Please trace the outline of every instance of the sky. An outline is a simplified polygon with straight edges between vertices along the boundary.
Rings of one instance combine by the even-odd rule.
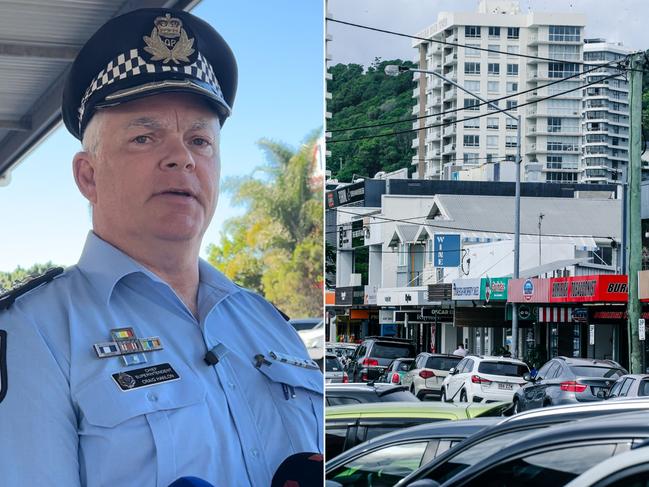
[[[615,2],[610,0],[519,0],[522,14],[531,11],[547,11],[581,13],[586,15],[585,38],[601,37],[611,41],[621,42],[634,49],[647,49],[649,43],[646,32],[649,4],[648,0],[623,0]],[[480,0],[329,0],[328,13],[336,19],[412,35],[437,22],[437,13],[444,11],[476,11]],[[327,33],[333,37],[327,49],[332,58],[330,65],[355,63],[367,66],[377,57],[386,60],[392,59],[413,60],[416,53],[409,39],[329,22],[327,26]]]
[[[297,149],[311,132],[323,126],[323,11],[321,1],[263,0],[248,0],[240,2],[218,2],[214,0],[204,0],[191,12],[207,21],[226,39],[236,56],[239,69],[239,84],[232,115],[224,126],[221,136],[222,178],[252,174],[255,168],[265,164],[264,154],[255,143],[263,138],[284,142]],[[14,169],[9,186],[0,186],[0,208],[2,212],[2,232],[0,236],[0,271],[12,271],[18,266],[26,267],[50,261],[58,265],[68,266],[76,263],[91,225],[89,207],[74,183],[71,166],[72,157],[80,148],[80,144],[61,124]],[[242,208],[232,206],[228,195],[221,193],[215,216],[205,235],[201,256],[206,257],[207,244],[219,242],[223,221],[242,212]]]

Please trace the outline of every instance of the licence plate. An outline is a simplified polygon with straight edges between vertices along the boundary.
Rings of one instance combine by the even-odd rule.
[[[503,383],[498,383],[498,389],[507,390],[513,390],[513,384]]]

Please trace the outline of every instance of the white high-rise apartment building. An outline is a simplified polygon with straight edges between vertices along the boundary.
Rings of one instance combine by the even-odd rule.
[[[414,40],[412,46],[418,50],[417,61],[421,69],[436,71],[490,100],[530,89],[529,93],[500,101],[499,107],[508,108],[530,101],[539,102],[522,108],[522,133],[523,181],[578,181],[580,151],[581,89],[552,99],[543,100],[548,96],[580,86],[582,82],[578,77],[546,87],[542,85],[579,73],[582,56],[584,15],[562,12],[521,12],[517,1],[481,0],[477,12],[441,12],[436,23],[416,35],[422,38],[464,45],[468,48],[428,41]],[[419,117],[434,115],[413,122],[413,129],[446,123],[480,114],[491,114],[481,118],[418,131],[412,143],[417,152],[412,161],[418,168],[416,176],[431,179],[461,179],[460,174],[463,170],[493,163],[493,170],[489,172],[491,180],[514,180],[512,167],[516,152],[516,121],[486,105],[454,112],[448,112],[458,108],[468,108],[480,102],[473,97],[432,75],[415,73],[416,88],[413,94],[417,101],[412,113]],[[518,53],[556,60],[551,61],[520,57]],[[480,51],[475,48],[484,48],[503,53]]]
[[[622,179],[629,161],[629,86],[622,73],[620,76],[596,83],[584,89],[582,126],[583,142],[583,155],[580,181],[590,183],[611,183]],[[617,43],[606,42],[602,39],[585,39],[584,44],[584,70],[590,70],[599,65],[622,59],[633,51]],[[618,71],[612,66],[606,66],[583,75],[587,83],[595,82]]]

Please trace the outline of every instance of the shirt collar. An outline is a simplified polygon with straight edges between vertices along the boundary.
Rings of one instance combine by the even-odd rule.
[[[85,245],[77,266],[81,272],[87,275],[102,297],[107,305],[114,289],[119,281],[130,274],[141,273],[147,276],[153,281],[168,285],[162,279],[119,249],[97,236],[94,232],[89,231]],[[218,295],[219,300],[239,290],[237,286],[206,261],[199,259],[199,266],[200,284],[209,286]]]

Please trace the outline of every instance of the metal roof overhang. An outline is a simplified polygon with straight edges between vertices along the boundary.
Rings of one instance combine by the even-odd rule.
[[[66,75],[79,50],[98,28],[111,18],[138,8],[161,7],[191,10],[201,0],[105,0],[101,1],[85,0],[32,0],[26,1],[0,0],[0,95],[0,187],[9,183],[11,170],[61,122],[60,104]]]

